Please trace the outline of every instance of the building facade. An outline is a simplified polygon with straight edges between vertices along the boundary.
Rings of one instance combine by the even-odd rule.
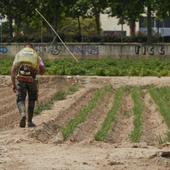
[[[107,34],[123,34],[129,36],[130,36],[130,29],[129,25],[125,24],[118,24],[120,20],[115,17],[109,17],[108,14],[101,14],[100,16],[101,24],[101,28],[102,28],[104,33]],[[162,36],[170,36],[170,19],[165,19],[162,21],[159,20],[155,18],[153,18],[152,28],[153,32],[153,33],[157,33],[161,35]],[[136,29],[135,27],[136,33],[140,32],[144,34],[148,33],[147,32],[146,21],[146,16],[142,16],[144,17],[140,17],[138,22],[136,22]]]

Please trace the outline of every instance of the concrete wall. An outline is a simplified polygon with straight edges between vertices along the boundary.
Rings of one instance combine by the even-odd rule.
[[[110,44],[67,44],[67,48],[61,44],[54,45],[44,44],[33,44],[35,48],[41,57],[46,58],[56,59],[71,58],[75,58],[72,56],[75,56],[78,60],[87,59],[111,58],[116,59],[124,59],[129,58],[133,59],[142,58],[154,58],[169,59],[170,57],[170,44],[156,44],[152,45],[136,44],[133,43],[129,44],[121,44],[114,43]],[[25,44],[0,44],[0,56],[15,56],[16,53],[23,48]]]

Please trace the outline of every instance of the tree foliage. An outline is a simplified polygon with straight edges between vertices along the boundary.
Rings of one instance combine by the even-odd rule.
[[[108,8],[108,15],[116,17],[120,19],[120,23],[123,21],[130,25],[132,37],[135,33],[135,22],[139,20],[139,18],[142,14],[146,14],[147,18],[147,26],[148,42],[152,42],[152,30],[151,25],[153,16],[162,21],[165,18],[170,18],[170,0],[142,0],[120,0],[96,0],[92,1],[88,0],[35,0],[24,0],[20,1],[12,0],[0,0],[0,17],[2,18],[6,17],[8,20],[8,30],[9,36],[13,37],[14,33],[31,34],[29,33],[40,31],[45,31],[50,32],[50,28],[45,24],[40,16],[36,13],[35,8],[37,8],[51,24],[55,30],[65,30],[60,26],[66,21],[67,23],[67,18],[73,18],[77,20],[77,24],[75,26],[81,36],[82,24],[84,18],[95,18],[95,28],[96,32],[100,37],[101,33],[100,18],[100,14],[104,12]]]

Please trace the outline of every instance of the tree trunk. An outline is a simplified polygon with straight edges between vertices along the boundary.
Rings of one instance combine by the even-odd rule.
[[[98,35],[100,36],[100,14],[98,12],[96,15],[96,26]]]
[[[148,43],[152,43],[152,23],[151,12],[151,8],[150,4],[147,8],[147,41]]]
[[[79,16],[77,17],[78,23],[79,36],[81,37],[81,26],[80,21],[80,17]]]
[[[58,23],[58,11],[56,6],[54,14],[54,27],[55,31],[57,31]]]
[[[13,35],[13,31],[12,20],[12,16],[10,15],[8,16],[9,24],[9,35],[12,39]]]
[[[94,8],[95,12],[95,19],[97,32],[100,37],[100,10],[97,9],[99,8]]]
[[[135,30],[135,25],[136,27],[135,22],[136,21],[132,18],[130,21],[130,36],[135,36],[136,31]]]
[[[16,21],[16,32],[19,33],[21,24],[21,22],[20,18],[17,18]],[[15,31],[15,30],[14,29],[14,31]]]

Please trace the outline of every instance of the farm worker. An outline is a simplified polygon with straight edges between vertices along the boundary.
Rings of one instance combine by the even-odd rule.
[[[42,59],[37,53],[34,48],[31,44],[27,44],[21,51],[16,54],[11,70],[11,74],[12,88],[13,92],[16,93],[16,101],[21,117],[19,126],[23,129],[26,125],[26,112],[25,103],[27,92],[28,94],[28,121],[28,127],[33,127],[36,125],[32,122],[35,103],[37,99],[38,93],[37,84],[37,80],[36,75],[39,74],[44,74],[46,70]],[[15,77],[17,80],[17,86],[15,82],[15,81]]]

